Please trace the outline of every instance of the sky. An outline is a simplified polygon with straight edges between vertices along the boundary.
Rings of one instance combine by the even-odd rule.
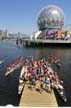
[[[43,8],[46,6],[50,5],[54,5],[58,6],[64,11],[65,15],[65,25],[71,24],[71,0],[0,0],[0,29],[4,30],[7,29],[8,29],[9,32],[13,32],[14,33],[19,32],[26,33],[28,34],[38,30],[37,22],[38,14],[41,10]]]

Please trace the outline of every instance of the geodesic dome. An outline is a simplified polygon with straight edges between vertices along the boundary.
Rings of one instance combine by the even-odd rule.
[[[64,17],[64,12],[62,11],[63,10],[58,7],[53,5],[49,5],[51,6],[44,7],[41,11],[38,17],[37,24],[38,22],[39,30],[42,30],[48,28],[54,28],[61,29],[63,27],[64,23],[65,15]]]

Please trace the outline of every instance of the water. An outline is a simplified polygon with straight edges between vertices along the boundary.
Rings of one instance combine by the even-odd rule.
[[[53,64],[53,68],[56,72],[57,70],[57,73],[59,77],[63,82],[64,87],[66,92],[67,100],[68,100],[67,103],[65,103],[60,99],[58,94],[55,92],[57,100],[59,106],[71,106],[71,70],[70,72],[71,64],[71,49],[69,48],[61,48],[53,47],[55,48],[47,47],[39,47],[27,48],[23,47],[19,48],[16,46],[16,42],[10,41],[0,41],[0,60],[3,59],[5,60],[3,64],[1,65],[0,66],[0,106],[4,106],[8,104],[13,104],[11,105],[18,106],[19,104],[20,96],[18,96],[18,90],[17,92],[18,86],[19,77],[21,69],[21,68],[12,73],[9,77],[6,78],[5,75],[6,67],[18,57],[21,55],[25,59],[29,57],[29,56],[33,56],[35,60],[36,59],[40,59],[45,57],[46,59],[48,56],[49,55],[55,55],[61,59],[62,67],[60,70],[54,65]]]

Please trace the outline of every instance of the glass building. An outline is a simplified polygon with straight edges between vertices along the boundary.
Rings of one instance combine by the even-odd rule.
[[[65,20],[64,12],[62,11],[63,10],[58,7],[53,5],[49,5],[51,6],[44,7],[41,11],[38,17],[37,24],[38,22],[39,30],[52,29],[58,29],[56,30],[61,29],[62,29],[62,28],[64,24],[64,18]]]

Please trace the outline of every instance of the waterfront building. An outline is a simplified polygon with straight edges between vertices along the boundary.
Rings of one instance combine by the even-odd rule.
[[[0,35],[1,39],[2,37],[7,38],[8,37],[8,33],[7,29],[5,30],[0,30]]]
[[[52,39],[56,37],[56,34],[55,33],[59,30],[60,31],[61,30],[62,31],[64,25],[65,17],[64,13],[62,9],[56,6],[52,5],[48,6],[47,6],[42,9],[39,14],[37,20],[37,24],[39,28],[39,30],[38,31],[31,34],[30,37],[32,39],[45,39],[52,38]],[[62,33],[61,35],[63,35]]]
[[[7,28],[4,33],[4,37],[6,37],[7,39],[8,33]]]
[[[39,27],[39,30],[52,29],[57,29],[55,30],[61,29],[62,29],[62,28],[64,24],[65,16],[63,11],[61,11],[63,10],[58,7],[53,5],[49,5],[51,6],[44,7],[39,14],[37,22]]]
[[[21,33],[19,31],[17,35],[19,38],[21,35]]]
[[[17,38],[17,33],[8,33],[8,35],[10,39],[14,39]]]
[[[3,33],[2,29],[1,31],[0,29],[0,37],[2,37]]]

